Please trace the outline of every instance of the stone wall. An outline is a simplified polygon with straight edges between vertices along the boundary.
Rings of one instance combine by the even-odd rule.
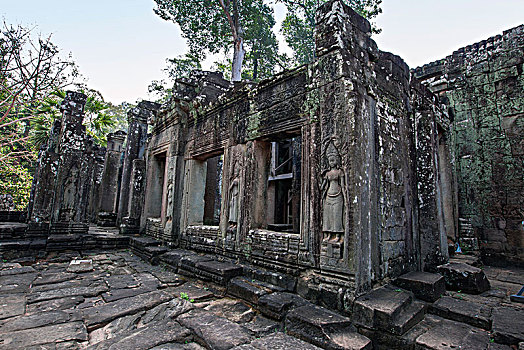
[[[453,153],[454,171],[451,175],[456,181],[456,199],[458,203],[458,227],[448,238],[454,243],[458,243],[463,251],[481,250],[485,263],[502,263],[506,261],[522,263],[524,256],[524,173],[523,165],[524,145],[524,78],[523,72],[524,24],[499,35],[455,51],[452,55],[416,69],[415,74],[434,92],[447,101],[453,121],[451,137],[447,141]]]
[[[245,261],[300,277],[302,292],[334,296],[342,303],[379,282],[408,270],[433,268],[447,258],[446,221],[440,178],[437,169],[450,167],[445,150],[439,153],[439,132],[448,137],[449,120],[440,107],[440,102],[428,89],[413,78],[406,64],[397,56],[380,51],[370,38],[371,30],[369,23],[340,1],[329,1],[317,13],[317,59],[314,63],[285,72],[258,84],[238,83],[231,85],[217,73],[194,72],[191,77],[176,81],[173,99],[161,108],[153,124],[151,137],[148,142],[146,195],[141,227],[148,234],[173,245]],[[208,202],[215,192],[220,205],[220,217],[215,226],[204,222],[212,205]],[[273,216],[274,208],[286,208]],[[217,176],[217,158],[222,172]]]

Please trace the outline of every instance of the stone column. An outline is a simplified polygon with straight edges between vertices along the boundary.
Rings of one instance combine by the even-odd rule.
[[[107,134],[107,149],[104,161],[104,168],[100,184],[98,203],[98,213],[97,224],[100,226],[115,226],[118,209],[119,183],[119,176],[120,162],[124,140],[126,135],[125,131],[116,131],[118,132]]]
[[[90,191],[89,200],[90,200],[89,205],[88,213],[90,222],[96,223],[98,217],[99,207],[99,199],[100,185],[102,181],[102,177],[104,169],[104,164],[106,149],[105,147],[96,147],[94,151],[94,167],[93,171],[91,193]]]
[[[61,120],[56,120],[52,127],[50,136],[47,145],[43,146],[40,151],[34,175],[30,199],[28,209],[28,229],[27,233],[31,236],[46,235],[48,231],[51,218],[51,214],[53,203],[55,184],[59,161],[59,155],[56,151],[61,127]]]
[[[134,159],[132,165],[132,169],[129,193],[129,201],[127,211],[128,215],[122,219],[122,222],[120,228],[121,233],[130,234],[134,234],[139,232],[142,209],[144,205],[145,191],[146,163],[145,159]]]
[[[84,185],[90,172],[89,166],[86,169],[84,161],[87,141],[85,126],[82,125],[83,111],[87,96],[81,93],[68,91],[64,100],[61,105],[63,115],[57,148],[59,159],[54,192],[53,207],[51,218],[50,233],[83,233],[88,231],[88,225],[85,208],[86,202],[82,197],[85,193]]]
[[[129,125],[127,142],[123,167],[122,172],[122,185],[120,191],[120,197],[117,220],[117,224],[122,224],[124,218],[129,216],[130,196],[131,189],[134,185],[131,181],[133,170],[133,162],[137,159],[144,159],[145,148],[147,139],[147,135],[148,119],[154,117],[160,105],[152,102],[142,101],[137,106],[128,112],[128,121]]]

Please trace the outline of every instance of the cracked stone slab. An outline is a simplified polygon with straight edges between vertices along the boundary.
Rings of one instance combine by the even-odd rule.
[[[482,328],[487,330],[491,329],[491,307],[480,304],[445,296],[441,298],[430,307],[430,312],[444,318],[466,323],[476,327]]]
[[[163,344],[150,349],[148,350],[204,350],[206,349],[197,343],[193,342],[187,342],[189,343],[179,344],[173,343]]]
[[[155,291],[138,295],[133,297],[122,299],[97,306],[87,308],[83,310],[85,322],[89,330],[95,329],[108,323],[117,318],[125,316],[153,308],[154,307],[173,298],[173,294],[167,291]]]
[[[69,322],[82,321],[81,313],[77,311],[70,311],[68,312],[59,310],[57,311],[46,312],[11,318],[0,322],[0,334],[45,326]]]
[[[247,301],[255,305],[258,304],[260,298],[267,294],[272,292],[272,290],[266,287],[260,282],[255,280],[253,281],[248,279],[244,277],[234,277],[229,283],[227,288],[227,292],[232,295],[238,297]]]
[[[11,275],[0,277],[0,294],[5,294],[24,293],[28,292],[29,288],[33,282],[37,275],[38,274],[32,273],[27,273],[25,274],[19,274]]]
[[[251,308],[241,301],[228,298],[223,298],[210,302],[210,304],[203,309],[209,311],[218,316],[226,318],[232,322],[243,323],[251,321],[254,317],[255,313]]]
[[[99,286],[81,287],[75,287],[60,289],[56,289],[40,292],[32,293],[28,295],[28,302],[32,303],[49,300],[73,296],[94,297],[108,290],[107,286],[103,285],[97,285]]]
[[[356,332],[352,331],[350,319],[327,309],[314,305],[306,305],[297,308],[288,313],[286,317],[285,323],[288,333],[308,342],[327,349],[335,349],[368,350],[372,349],[372,343],[368,338]]]
[[[102,298],[103,298],[105,302],[111,302],[135,296],[153,291],[153,289],[141,287],[136,288],[114,289],[112,289],[102,294]]]
[[[15,267],[3,270],[0,270],[0,277],[5,276],[13,275],[18,274],[32,273],[37,272],[33,267],[27,266],[24,266],[20,267]]]
[[[174,291],[177,296],[181,296],[181,293],[186,293],[188,296],[188,300],[201,301],[212,299],[211,298],[215,295],[209,290],[204,287],[199,287],[191,283],[187,283],[175,288]]]
[[[165,323],[156,323],[134,330],[122,333],[110,339],[92,345],[87,348],[87,350],[119,350],[123,349],[146,350],[159,345],[172,342],[178,342],[182,343],[186,340],[191,340],[191,334],[189,330],[179,325],[178,323],[172,321]]]
[[[3,319],[24,314],[26,305],[26,296],[18,294],[12,294],[14,295],[0,296],[0,319]]]
[[[110,276],[105,279],[106,284],[107,284],[110,289],[115,289],[134,288],[138,287],[141,283],[137,281],[133,275],[113,275],[115,276]]]
[[[7,349],[26,349],[35,345],[69,341],[70,340],[86,341],[88,337],[87,331],[85,325],[81,322],[72,322],[62,324],[52,325],[0,334],[0,347]]]
[[[172,286],[177,286],[182,284],[186,282],[186,280],[184,277],[172,272],[168,271],[157,271],[152,273],[160,282]]]
[[[29,304],[26,307],[26,312],[29,314],[59,310],[68,309],[72,308],[81,303],[86,299],[82,296],[74,296],[72,297],[67,297]]]
[[[59,272],[55,273],[47,273],[36,278],[33,283],[34,286],[49,284],[54,284],[67,281],[74,279],[77,275],[73,273],[65,272]]]
[[[253,338],[248,330],[238,324],[217,316],[209,312],[199,309],[195,309],[178,317],[177,321],[184,326],[190,329],[197,336],[197,341],[201,342],[208,348],[219,350],[225,350],[230,349],[236,346],[250,342]]]
[[[509,345],[516,345],[520,342],[524,342],[524,308],[520,307],[497,307],[493,309],[492,316],[492,331],[496,342]]]
[[[437,324],[426,332],[416,338],[416,349],[441,350],[457,349],[466,350],[476,350],[487,349],[490,341],[489,334],[488,332],[463,323],[453,321],[444,319],[438,319]]]
[[[259,339],[257,339],[246,345],[233,348],[236,350],[246,350],[250,349],[257,350],[311,350],[322,349],[318,347],[293,337],[280,332],[278,332],[263,337]]]

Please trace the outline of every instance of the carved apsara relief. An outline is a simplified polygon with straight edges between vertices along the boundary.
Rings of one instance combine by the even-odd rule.
[[[345,174],[342,168],[341,156],[339,150],[339,145],[336,138],[332,138],[327,143],[323,157],[324,170],[322,174],[321,195],[322,193],[322,246],[321,259],[325,264],[330,265],[336,264],[336,261],[343,258],[345,225],[344,221],[346,206],[346,183]]]
[[[231,224],[236,224],[238,221],[239,199],[239,183],[240,179],[239,177],[240,171],[240,167],[237,160],[234,162],[232,175],[230,180],[229,193],[229,211],[228,222]]]

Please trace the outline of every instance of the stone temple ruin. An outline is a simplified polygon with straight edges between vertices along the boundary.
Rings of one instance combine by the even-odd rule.
[[[32,255],[43,259],[49,252],[131,248],[133,252],[151,263],[164,265],[179,273],[225,286],[228,294],[244,300],[270,318],[284,320],[288,333],[309,343],[329,349],[441,349],[440,339],[448,335],[439,321],[427,320],[426,312],[457,322],[456,342],[467,339],[472,349],[488,349],[490,333],[501,349],[524,341],[524,334],[507,325],[508,319],[523,321],[523,309],[494,310],[486,319],[452,312],[458,299],[445,296],[445,288],[477,294],[491,289],[483,270],[453,260],[458,249],[480,258],[484,264],[522,266],[524,259],[524,198],[523,77],[524,25],[457,51],[442,60],[411,70],[398,56],[379,50],[372,39],[369,23],[339,1],[330,1],[317,11],[316,61],[255,84],[246,82],[232,84],[219,73],[195,71],[187,78],[177,79],[172,98],[164,105],[143,101],[128,112],[129,130],[109,134],[107,148],[100,148],[87,137],[82,123],[85,95],[69,91],[62,105],[63,119],[55,123],[49,143],[41,150],[25,224],[2,224],[0,251],[6,260]],[[210,348],[222,348],[199,334],[199,342]],[[16,213],[1,212],[5,221],[20,221]],[[93,226],[118,228],[119,233],[108,234]],[[316,315],[316,322],[297,311],[309,305],[304,313]],[[471,327],[480,327],[484,331],[471,335]]]

